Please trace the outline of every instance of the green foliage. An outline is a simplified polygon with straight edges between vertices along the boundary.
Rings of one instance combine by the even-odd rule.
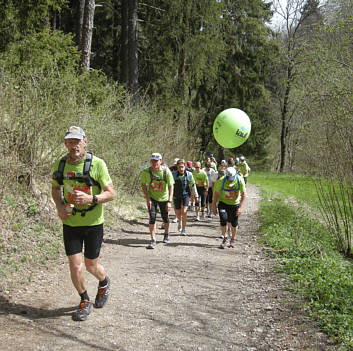
[[[262,236],[261,241],[266,245],[271,247],[273,254],[277,256],[283,270],[291,281],[291,289],[303,295],[306,299],[307,310],[313,318],[317,319],[323,331],[334,338],[340,343],[343,348],[349,350],[353,350],[353,297],[352,293],[353,285],[352,274],[353,262],[346,259],[337,252],[335,239],[330,234],[326,227],[310,216],[308,212],[289,205],[286,200],[287,195],[283,183],[289,183],[283,180],[279,182],[264,186],[262,191],[261,214],[261,230]],[[269,180],[274,179],[273,175],[269,175]],[[296,191],[300,198],[301,191]],[[293,177],[294,183],[297,177]]]
[[[43,30],[44,28],[48,28],[48,21],[50,13],[56,11],[60,11],[68,2],[68,0],[38,0],[34,1],[11,0],[7,1],[2,1],[0,9],[0,26],[2,35],[0,37],[0,53],[6,48],[8,44],[14,42],[23,38],[30,33]]]
[[[58,76],[62,73],[70,71],[74,72],[77,69],[79,57],[79,52],[73,45],[72,39],[70,35],[66,35],[59,31],[53,31],[46,30],[26,36],[23,40],[16,42],[10,44],[6,52],[2,53],[0,57],[1,66],[7,71],[19,75],[24,79],[36,73],[55,74]]]

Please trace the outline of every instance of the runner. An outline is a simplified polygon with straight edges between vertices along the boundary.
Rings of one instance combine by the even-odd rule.
[[[178,225],[178,229],[182,235],[186,236],[187,211],[190,197],[193,193],[196,201],[198,201],[198,196],[197,192],[194,178],[191,172],[186,170],[185,161],[181,158],[177,163],[178,170],[173,172],[173,176],[175,184],[173,196],[175,212],[179,221]]]
[[[157,207],[159,207],[164,224],[164,236],[163,243],[170,243],[169,234],[169,212],[171,208],[171,203],[173,195],[173,188],[174,182],[172,174],[168,168],[162,168],[161,165],[162,157],[160,153],[153,153],[150,160],[151,166],[144,169],[141,175],[141,187],[146,200],[147,207],[149,211],[149,229],[151,237],[151,241],[147,247],[149,249],[154,249],[156,245],[156,221]]]
[[[226,160],[222,160],[219,167],[218,166],[218,171],[225,171],[227,167],[227,162]]]
[[[173,164],[169,167],[171,168],[169,168],[171,172],[176,171],[177,169],[177,163],[179,159],[180,158],[175,158]]]
[[[188,208],[189,211],[194,211],[195,209],[195,199],[192,194],[190,200],[190,202]],[[193,163],[192,161],[187,161],[186,163],[186,167],[185,169],[190,172],[193,173],[194,170]]]
[[[217,162],[215,158],[213,153],[211,153],[209,157],[210,157],[211,165],[212,168],[216,171],[217,171]]]
[[[236,174],[236,170],[232,167],[226,169],[226,175],[215,182],[212,209],[215,215],[219,212],[221,230],[223,235],[223,240],[220,248],[224,249],[228,244],[228,238],[226,233],[227,223],[231,223],[232,227],[232,233],[231,240],[228,246],[234,248],[234,241],[238,227],[238,218],[242,211],[246,197],[246,190],[244,180]],[[217,203],[219,200],[218,207],[218,212],[217,209]]]
[[[172,172],[177,170],[177,165],[176,167],[177,162],[179,159],[180,158],[175,158],[174,161],[173,165],[170,167],[170,171]],[[178,219],[176,215],[175,214],[175,218],[171,221],[174,223],[177,223],[178,221]]]
[[[201,203],[201,218],[205,218],[205,212],[206,198],[208,193],[209,183],[207,175],[205,171],[201,169],[201,163],[196,161],[195,165],[195,169],[193,173],[193,176],[195,180],[197,188],[197,192],[199,196],[199,201],[195,202],[196,221],[200,221],[199,210],[200,212],[200,201]]]
[[[212,167],[211,169],[211,164],[210,162],[206,162],[206,165],[204,169],[202,170],[207,174],[208,180],[208,193],[206,199],[206,205],[208,213],[208,217],[211,218],[212,218],[212,213],[211,209],[213,196],[213,185],[216,179],[217,174],[215,170]]]
[[[103,238],[103,228],[104,216],[102,204],[116,198],[113,184],[104,161],[86,151],[88,140],[83,130],[79,127],[73,126],[68,128],[64,139],[64,143],[68,151],[66,156],[55,162],[52,184],[52,197],[55,203],[58,215],[63,224],[63,235],[66,254],[68,258],[72,282],[81,299],[78,310],[73,313],[72,318],[76,321],[85,321],[93,308],[86,287],[86,281],[83,270],[82,259],[82,252],[84,246],[84,263],[87,271],[93,275],[99,281],[95,304],[96,309],[103,307],[107,301],[109,292],[110,281],[102,265],[98,264],[100,251]]]
[[[250,168],[247,163],[244,156],[241,156],[240,159],[239,166],[238,164],[239,173],[243,176],[245,184],[247,183],[247,177],[248,177],[250,172]]]

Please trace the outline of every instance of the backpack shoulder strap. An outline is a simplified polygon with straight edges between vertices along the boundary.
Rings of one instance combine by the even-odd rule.
[[[58,169],[53,175],[53,179],[55,179],[58,183],[59,185],[63,185],[63,174],[66,162],[66,157],[67,157],[66,155],[62,157],[59,162]]]
[[[225,190],[224,189],[224,185],[226,180],[226,176],[225,175],[222,183],[221,191]]]
[[[86,155],[86,157],[83,168],[83,177],[85,181],[85,183],[89,186],[97,185],[100,189],[100,184],[90,176],[90,170],[92,163],[93,157],[92,153],[87,152]]]
[[[189,171],[186,171],[186,178],[188,183],[190,183],[192,175],[193,174]]]
[[[86,157],[84,164],[83,174],[85,175],[89,175],[89,172],[91,167],[92,161],[92,153],[87,152]]]

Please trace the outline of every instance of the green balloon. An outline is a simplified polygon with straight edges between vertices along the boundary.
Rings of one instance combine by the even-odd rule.
[[[223,111],[217,116],[214,122],[213,127],[213,133],[216,140],[218,144],[225,148],[234,148],[239,146],[243,144],[248,138],[250,134],[251,128],[251,123],[249,118],[245,112],[239,109],[235,108],[231,108]]]

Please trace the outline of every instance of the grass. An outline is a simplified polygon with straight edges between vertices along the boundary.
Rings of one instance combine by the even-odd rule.
[[[307,176],[295,174],[279,174],[267,172],[252,172],[249,178],[249,182],[253,184],[261,186],[262,189],[267,190],[271,194],[281,194],[287,197],[294,197],[298,200],[301,200],[314,207],[318,208],[319,204],[313,178]]]
[[[267,246],[274,248],[273,254],[278,257],[281,270],[286,273],[290,283],[290,289],[305,296],[307,313],[317,320],[322,330],[340,344],[340,351],[353,349],[353,261],[345,258],[338,252],[335,240],[325,227],[307,211],[297,206],[293,206],[285,200],[289,197],[294,197],[299,202],[303,201],[316,207],[315,188],[311,181],[303,176],[288,174],[283,175],[256,172],[250,176],[248,181],[261,187],[262,199],[260,208],[261,216],[261,241]]]

